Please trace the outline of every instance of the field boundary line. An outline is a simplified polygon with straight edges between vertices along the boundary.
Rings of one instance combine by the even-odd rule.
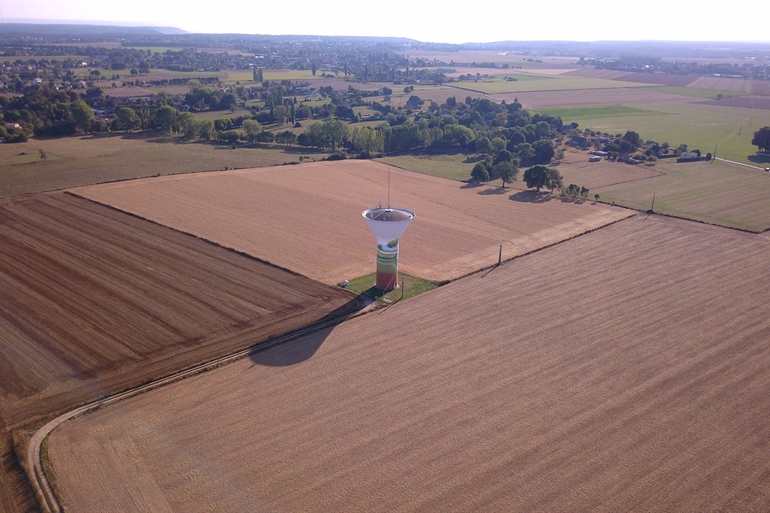
[[[608,227],[618,223],[626,221],[640,214],[638,210],[619,205],[615,205],[616,208],[625,209],[631,211],[628,216],[620,218],[573,235],[569,237],[559,240],[541,247],[535,248],[523,253],[510,257],[492,265],[475,270],[448,280],[448,284],[484,272],[485,275],[500,266],[507,263],[550,248]]]
[[[28,445],[26,458],[29,471],[28,476],[34,490],[44,499],[40,505],[46,513],[64,513],[45,473],[41,457],[41,448],[48,435],[64,422],[98,410],[104,407],[211,370],[247,357],[251,355],[283,344],[306,335],[340,324],[345,321],[368,313],[374,309],[376,302],[371,302],[359,310],[308,326],[279,337],[258,343],[248,348],[204,362],[133,388],[112,394],[80,406],[58,416],[44,425],[35,432]]]

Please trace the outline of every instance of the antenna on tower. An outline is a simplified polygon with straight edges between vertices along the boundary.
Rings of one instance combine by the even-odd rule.
[[[391,178],[391,171],[389,168],[388,173],[388,208],[391,208],[390,196]]]

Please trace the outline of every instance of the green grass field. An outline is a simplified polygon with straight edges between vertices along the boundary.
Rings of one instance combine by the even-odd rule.
[[[704,89],[690,87],[668,86],[647,86],[642,89],[663,93],[707,99],[717,99],[718,95],[721,94],[725,97],[734,96],[745,96],[749,93],[722,91],[718,90]]]
[[[541,112],[554,116],[561,117],[565,123],[587,119],[605,118],[618,117],[667,114],[666,112],[656,111],[633,106],[619,105],[595,105],[593,106],[585,106],[563,107],[544,109],[540,109]]]
[[[373,287],[376,277],[375,273],[350,281],[346,289],[357,294],[364,294],[383,303],[391,303],[400,300],[402,297],[401,280],[403,280],[403,299],[407,299],[436,288],[438,286],[431,282],[402,273],[399,273],[399,288],[385,294],[381,291]]]
[[[770,228],[770,173],[723,162],[671,163],[662,164],[658,163],[654,170],[664,172],[664,176],[600,188],[590,192],[600,194],[602,202],[612,202],[640,210],[647,210],[652,206],[653,194],[655,197],[654,210],[659,213],[667,214],[724,226],[754,231],[763,231]]]
[[[411,171],[449,179],[461,181],[470,179],[470,174],[476,162],[473,154],[465,154],[458,151],[452,154],[431,154],[405,155],[386,157],[377,160],[383,163]]]
[[[312,159],[320,160],[329,154],[302,147],[279,148],[239,145],[233,150],[230,145],[189,141],[181,137],[157,133],[134,133],[52,139],[33,139],[26,143],[0,145],[0,197],[62,189],[84,185],[151,176],[240,168],[260,167],[298,162],[300,156],[308,156]],[[40,160],[39,149],[46,151],[47,160]]]
[[[699,149],[703,152],[713,152],[717,145],[717,156],[752,164],[748,157],[756,152],[757,148],[751,144],[754,132],[764,126],[770,126],[770,111],[688,103],[680,104],[656,104],[647,106],[650,110],[669,115],[640,115],[594,118],[585,118],[580,121],[580,127],[613,134],[623,133],[627,130],[637,131],[644,140],[653,140],[661,143],[666,142],[675,147],[682,143],[687,144],[689,149]]]
[[[456,82],[451,84],[452,87],[490,94],[547,91],[562,91],[592,89],[612,89],[632,87],[642,87],[643,84],[591,78],[553,76],[548,78],[540,77],[532,80],[508,81],[497,79],[475,82]]]

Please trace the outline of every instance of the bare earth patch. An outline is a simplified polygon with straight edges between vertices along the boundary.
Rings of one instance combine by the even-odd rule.
[[[770,507],[770,393],[770,316],[767,238],[668,218],[639,216],[504,265],[485,275],[474,275],[379,312],[349,321],[329,332],[312,335],[211,372],[125,401],[65,424],[50,436],[50,454],[65,503],[75,511],[295,512],[502,511],[560,512],[575,511],[768,511]],[[296,364],[295,353],[315,349],[314,357]]]
[[[388,205],[388,180],[391,176],[391,205],[416,211],[416,219],[405,234],[401,246],[400,266],[403,272],[429,280],[449,280],[497,263],[499,244],[503,244],[503,258],[510,258],[625,218],[631,212],[599,205],[577,204],[556,199],[539,203],[516,201],[515,190],[463,185],[457,182],[409,172],[371,161],[342,161],[138,180],[76,189],[77,194],[257,257],[330,285],[373,272],[375,263],[375,240],[361,217],[362,210],[381,204]]]

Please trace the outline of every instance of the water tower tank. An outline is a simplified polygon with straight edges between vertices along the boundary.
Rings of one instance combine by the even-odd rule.
[[[403,209],[379,207],[363,211],[362,215],[377,239],[377,271],[375,287],[384,291],[390,291],[398,286],[398,259],[399,239],[410,224],[415,215],[412,211]]]

